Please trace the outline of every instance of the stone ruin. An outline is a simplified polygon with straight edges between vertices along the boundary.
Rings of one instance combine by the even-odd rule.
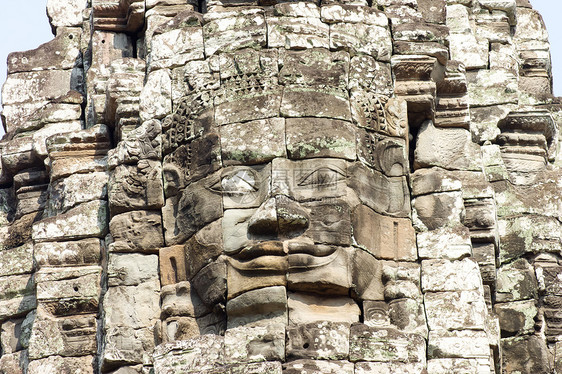
[[[552,94],[552,77],[547,30],[528,0],[327,0],[314,2],[250,0],[48,0],[46,9],[56,38],[34,50],[8,56],[8,77],[2,92],[5,135],[0,144],[0,374],[175,373],[286,374],[543,373],[562,373],[562,153],[558,144],[562,105]]]

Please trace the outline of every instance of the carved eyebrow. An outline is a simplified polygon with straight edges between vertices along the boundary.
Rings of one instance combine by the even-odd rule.
[[[338,182],[341,178],[345,178],[345,176],[339,169],[332,168],[325,166],[323,166],[316,169],[307,169],[295,171],[296,175],[297,182],[297,186],[306,186],[311,184],[324,185],[334,184]]]

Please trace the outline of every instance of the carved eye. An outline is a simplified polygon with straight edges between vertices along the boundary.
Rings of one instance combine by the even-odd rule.
[[[324,188],[335,187],[339,181],[345,178],[344,174],[338,170],[327,167],[323,167],[313,170],[302,170],[298,172],[297,181],[297,186],[301,187]]]
[[[241,170],[238,170],[223,176],[220,187],[222,192],[226,194],[234,195],[251,193],[258,192],[259,184],[254,171],[250,169],[245,169]]]

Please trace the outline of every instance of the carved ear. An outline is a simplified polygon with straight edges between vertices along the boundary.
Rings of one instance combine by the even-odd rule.
[[[184,186],[183,174],[181,170],[177,166],[170,164],[166,164],[163,168],[164,189],[166,197],[174,195]]]

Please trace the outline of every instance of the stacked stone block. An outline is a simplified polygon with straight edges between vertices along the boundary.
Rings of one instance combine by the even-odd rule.
[[[0,182],[0,373],[464,373],[553,372],[560,369],[560,211],[558,124],[562,111],[551,93],[551,70],[547,34],[539,14],[524,0],[404,0],[293,2],[149,0],[49,0],[47,10],[56,39],[33,51],[10,54],[9,75],[3,90],[5,136],[0,144],[2,161]]]

